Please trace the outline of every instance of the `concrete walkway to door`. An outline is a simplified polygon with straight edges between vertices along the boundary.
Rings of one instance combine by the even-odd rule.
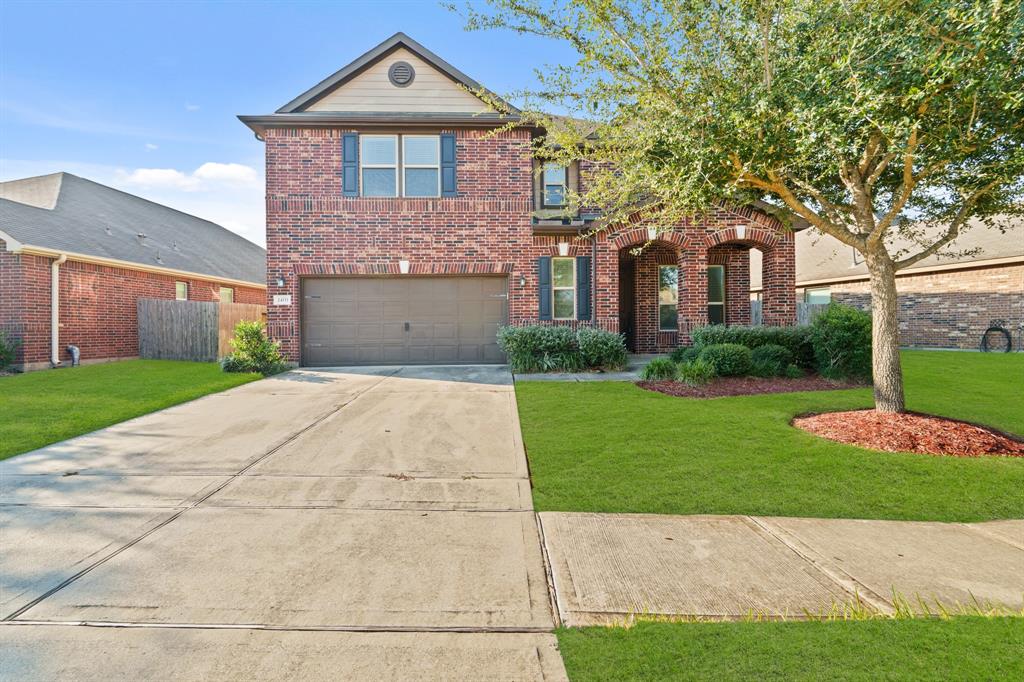
[[[0,569],[0,674],[4,679],[565,679],[552,628],[554,624],[510,374],[497,366],[296,371],[213,395],[0,462],[0,520],[4,548]]]

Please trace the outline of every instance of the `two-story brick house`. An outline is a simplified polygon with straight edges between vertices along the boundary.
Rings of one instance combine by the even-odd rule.
[[[793,236],[771,216],[753,207],[724,208],[698,220],[656,230],[657,239],[637,256],[632,251],[650,240],[651,227],[640,221],[587,236],[599,215],[566,215],[565,189],[580,190],[589,176],[586,164],[569,168],[539,167],[531,157],[531,139],[541,131],[525,126],[498,131],[517,116],[497,114],[475,95],[480,84],[400,32],[268,116],[239,116],[266,146],[268,329],[290,361],[308,365],[480,362],[502,361],[494,336],[499,325],[532,323],[591,324],[625,333],[632,351],[661,352],[685,342],[690,329],[711,322],[746,323],[749,319],[749,248],[760,248],[764,257],[764,320],[770,325],[795,321]]]

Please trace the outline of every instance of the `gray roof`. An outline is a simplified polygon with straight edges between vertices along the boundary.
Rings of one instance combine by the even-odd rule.
[[[0,230],[23,244],[230,279],[265,284],[266,260],[264,249],[217,224],[68,173],[58,173],[52,175],[0,183]]]
[[[940,253],[916,263],[910,270],[917,270],[954,265],[968,267],[973,263],[1000,259],[1024,257],[1024,220],[1008,217],[1000,221],[1006,230],[1004,234],[997,229],[987,227],[979,221],[972,221],[956,240]],[[812,228],[799,232],[796,236],[796,282],[798,286],[811,282],[852,279],[867,279],[868,272],[862,257],[851,247]],[[751,259],[751,286],[756,289],[761,287],[761,259],[756,254]],[[907,240],[891,239],[886,241],[893,247],[910,246]],[[930,233],[938,233],[939,227],[929,229]],[[961,252],[974,252],[965,255]]]

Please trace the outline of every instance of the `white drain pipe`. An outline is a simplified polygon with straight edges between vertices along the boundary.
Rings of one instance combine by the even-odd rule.
[[[56,367],[60,366],[59,329],[59,268],[67,259],[67,254],[62,254],[51,263],[51,364]]]

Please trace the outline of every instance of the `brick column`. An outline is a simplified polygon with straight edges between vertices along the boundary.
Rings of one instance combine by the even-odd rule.
[[[691,329],[707,325],[707,274],[708,254],[702,243],[697,242],[689,248],[680,250],[678,263],[680,275],[679,290],[679,302],[678,306],[680,331],[679,338],[680,345],[687,345],[691,343]]]
[[[763,306],[763,324],[767,326],[784,326],[796,324],[795,257],[795,240],[792,232],[783,233],[774,247],[763,251],[763,272],[762,276]]]

